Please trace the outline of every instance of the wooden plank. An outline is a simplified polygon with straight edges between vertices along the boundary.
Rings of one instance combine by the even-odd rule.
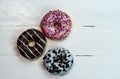
[[[48,1],[44,0],[40,1],[38,0],[32,1],[32,0],[28,2],[27,0],[22,1],[18,0],[17,1],[7,0],[8,1],[1,0],[0,3],[1,3],[0,8],[1,11],[0,16],[1,19],[0,24],[5,25],[17,25],[15,24],[22,25],[28,25],[30,24],[35,25],[39,25],[42,18],[48,11],[53,10],[59,9],[66,12],[67,13],[71,16],[73,23],[73,25],[90,24],[90,25],[94,24],[101,25],[101,24],[108,25],[120,25],[119,19],[120,21],[120,15],[119,0],[114,0],[114,2],[111,0],[109,2],[109,4],[106,5],[106,3],[108,3],[108,0],[101,0],[97,1],[93,0],[92,1],[86,0],[75,0],[77,1],[69,0],[65,0],[67,1],[62,0],[58,1],[59,0]],[[9,8],[8,6],[9,4]],[[14,7],[15,6],[17,7]]]
[[[92,1],[86,0],[52,0],[54,1],[48,0],[29,0],[29,2],[26,0],[6,0],[0,0],[0,78],[3,79],[57,79],[74,79],[72,78],[81,79],[119,79],[120,77],[119,75],[120,71],[120,64],[118,60],[120,59],[120,48],[119,50],[120,44],[120,21],[120,4],[119,6],[120,1],[118,0],[113,0],[115,1],[109,0],[95,0],[90,0]],[[39,25],[42,18],[46,13],[52,10],[57,10],[55,9],[59,9],[69,14],[72,20],[73,24],[72,32],[70,34],[65,40],[61,41],[54,41],[47,39],[48,43],[47,44],[45,53],[46,52],[51,48],[58,47],[63,47],[69,49],[72,53],[74,57],[74,65],[70,73],[64,76],[57,76],[51,75],[47,72],[43,66],[42,61],[42,57],[39,59],[35,61],[28,61],[23,58],[18,52],[16,48],[16,41],[18,37],[23,31],[27,29],[32,28],[40,29],[38,25]]]
[[[46,51],[45,51],[46,53],[48,49],[56,47],[63,47],[69,49],[75,55],[85,54],[100,55],[104,56],[108,55],[116,55],[114,56],[120,55],[119,50],[120,52],[119,46],[120,48],[120,36],[119,38],[120,33],[120,29],[118,26],[114,26],[106,27],[108,26],[97,25],[99,26],[91,27],[85,27],[73,26],[72,30],[69,36],[65,40],[59,41],[47,40]],[[1,38],[0,36],[1,43],[0,50],[0,55],[2,56],[7,55],[16,55],[18,54],[16,49],[16,41],[18,37],[21,33],[27,29],[34,28],[38,29],[39,31],[40,27],[38,26],[24,26],[20,25],[22,26],[1,26],[1,29],[0,34],[2,34]]]
[[[24,60],[21,56],[20,58],[16,56],[7,56],[3,57],[3,56],[1,57],[0,55],[0,71],[1,71],[3,72],[0,72],[1,76],[2,79],[7,79],[11,78],[14,79],[18,78],[20,79],[20,78],[24,79],[28,78],[30,79],[37,78],[37,79],[41,78],[48,79],[48,78],[50,79],[54,79],[59,78],[57,79],[66,78],[64,79],[68,78],[72,79],[73,77],[78,76],[81,74],[81,77],[79,78],[86,78],[88,77],[84,75],[88,73],[90,74],[88,75],[90,79],[91,77],[92,79],[92,74],[94,74],[89,72],[92,72],[93,70],[92,63],[93,58],[88,58],[90,57],[86,58],[82,57],[78,58],[79,57],[75,58],[74,59],[74,63],[73,68],[72,68],[70,73],[66,75],[61,77],[62,76],[58,76],[50,75],[43,66],[41,57],[39,60],[31,62],[29,61]],[[80,74],[74,74],[76,71],[76,73],[80,72]]]
[[[22,79],[20,78],[24,79],[28,78],[31,79],[35,78],[38,79],[42,78],[47,79],[71,79],[75,78],[88,79],[102,79],[100,78],[104,79],[108,78],[111,79],[116,78],[120,78],[119,74],[120,72],[120,63],[118,62],[119,58],[119,56],[102,56],[86,57],[74,57],[74,64],[70,72],[66,75],[61,77],[62,76],[58,76],[50,75],[43,66],[42,60],[41,58],[35,61],[27,61],[21,57],[13,56],[4,56],[6,57],[0,56],[0,69],[1,73],[0,71],[1,76],[0,77],[3,79],[8,79],[12,78],[13,79],[17,79],[15,78]]]

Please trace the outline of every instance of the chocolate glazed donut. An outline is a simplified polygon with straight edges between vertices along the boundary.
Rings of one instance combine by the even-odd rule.
[[[39,58],[42,54],[44,50],[46,43],[46,39],[43,34],[39,31],[34,29],[29,29],[25,31],[18,37],[17,42],[17,46],[20,53],[20,54],[26,58],[31,60]]]

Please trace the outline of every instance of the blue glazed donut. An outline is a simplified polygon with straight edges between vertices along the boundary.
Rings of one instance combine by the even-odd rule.
[[[73,57],[70,52],[66,49],[62,48],[55,48],[48,50],[48,51],[44,57],[43,58],[45,67],[49,73],[56,75],[65,75],[71,68],[73,64]]]

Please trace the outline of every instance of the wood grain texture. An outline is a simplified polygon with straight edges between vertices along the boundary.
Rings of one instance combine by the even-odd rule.
[[[119,79],[120,77],[119,75],[120,71],[120,62],[119,64],[120,56],[120,4],[119,6],[120,1],[118,0],[98,0],[90,0],[92,1],[86,0],[54,0],[50,1],[46,0],[28,0],[30,1],[24,0],[0,0],[0,78],[3,79],[28,79],[26,78],[33,79],[74,79],[72,78],[81,79],[112,79],[114,78]],[[16,48],[16,41],[19,35],[24,31],[28,29],[33,28],[40,30],[40,29],[39,25],[42,18],[47,12],[51,10],[56,10],[54,9],[59,9],[66,12],[67,13],[71,16],[73,24],[72,26],[72,30],[70,34],[65,40],[59,41],[55,41],[47,39],[47,44],[46,48],[45,53],[51,48],[58,47],[63,47],[69,49],[72,53],[74,57],[74,64],[72,69],[69,74],[66,75],[61,77],[62,76],[57,76],[51,75],[47,72],[43,66],[42,61],[42,57],[35,61],[29,61],[25,59],[19,54],[17,49]],[[93,27],[88,27],[90,26],[95,26]],[[89,56],[84,56],[86,55],[91,55]]]
[[[119,46],[120,48],[120,41],[119,43],[120,37],[119,38],[120,32],[119,34],[120,30],[119,26],[114,26],[106,27],[108,26],[97,25],[99,26],[91,27],[74,26],[73,26],[70,34],[65,40],[59,41],[55,41],[48,39],[47,38],[47,43],[46,50],[51,49],[49,48],[60,47],[64,47],[69,49],[74,55],[85,54],[90,54],[98,56],[100,55],[105,56],[112,56],[112,55],[116,56],[120,55],[119,50],[120,52]],[[29,28],[34,28],[40,30],[40,27],[38,26],[6,26],[5,27],[1,25],[1,29],[0,34],[2,34],[2,36],[0,38],[1,42],[0,51],[1,52],[0,54],[1,56],[10,55],[16,55],[16,41],[18,37],[21,33]],[[113,52],[114,50],[114,54]],[[8,50],[5,50],[6,49]]]

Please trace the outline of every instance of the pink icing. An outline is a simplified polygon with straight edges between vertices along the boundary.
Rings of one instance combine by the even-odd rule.
[[[71,27],[72,23],[70,18],[66,13],[59,10],[54,10],[56,11],[51,11],[44,16],[41,22],[41,26],[42,30],[47,37],[51,39],[61,39],[67,37],[68,33],[69,34]]]

